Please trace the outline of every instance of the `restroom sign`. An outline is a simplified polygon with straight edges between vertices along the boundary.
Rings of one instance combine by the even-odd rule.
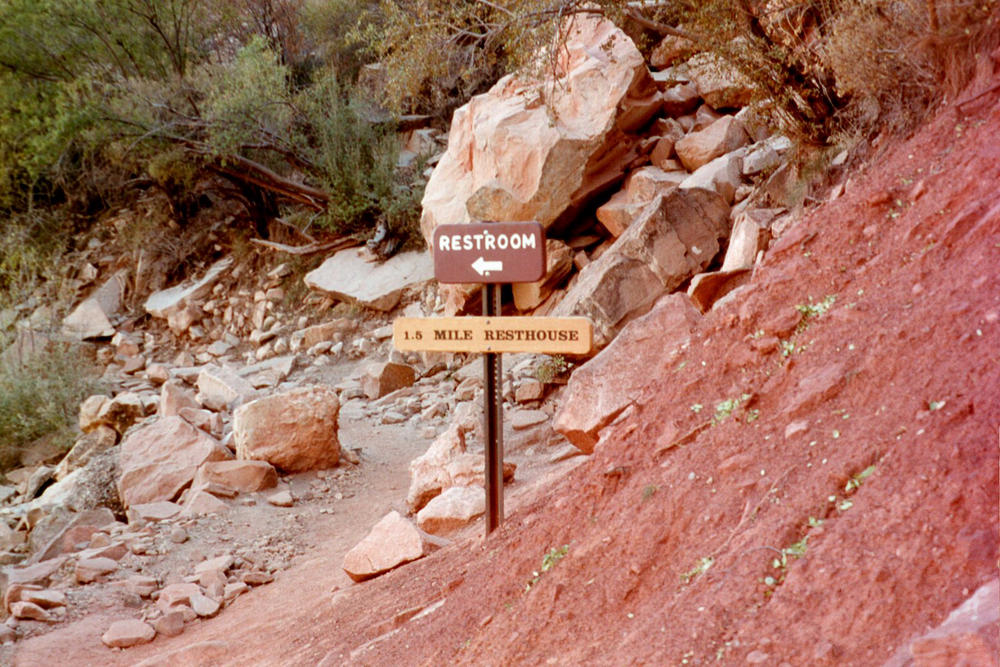
[[[546,271],[545,237],[543,227],[538,222],[498,222],[491,223],[442,224],[435,228],[432,239],[432,250],[436,279],[442,283],[479,283],[488,284],[534,282],[542,279]]]

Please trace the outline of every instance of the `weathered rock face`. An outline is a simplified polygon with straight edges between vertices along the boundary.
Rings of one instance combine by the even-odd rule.
[[[604,346],[631,317],[644,313],[659,296],[676,288],[687,279],[705,268],[719,250],[719,240],[727,236],[729,207],[718,194],[703,189],[677,189],[651,203],[605,253],[582,270],[577,281],[552,313],[557,316],[583,315],[589,318],[594,326],[595,346]]]
[[[727,115],[720,118],[701,131],[692,132],[676,142],[674,147],[678,156],[686,169],[693,172],[703,165],[720,156],[738,149],[750,142],[749,138],[741,122],[733,116]]]
[[[420,288],[433,277],[433,260],[428,252],[403,252],[380,264],[374,265],[368,262],[357,249],[347,249],[336,253],[316,269],[305,275],[304,280],[308,287],[331,294],[337,299],[359,303],[367,307],[382,311],[390,311],[398,305],[405,291]]]
[[[553,422],[553,428],[585,453],[591,452],[599,437],[600,430],[637,399],[639,391],[651,380],[662,377],[674,356],[689,339],[693,327],[701,317],[685,294],[672,294],[661,299],[649,313],[629,324],[608,347],[573,373]],[[652,345],[664,351],[654,369],[649,366],[649,355],[642,353]]]
[[[410,463],[411,484],[408,493],[407,502],[411,510],[415,512],[419,510],[449,485],[450,476],[446,470],[447,464],[456,457],[466,452],[465,434],[466,430],[458,424],[452,424],[446,431],[437,437],[425,453]]]
[[[477,96],[454,113],[447,150],[428,182],[423,201],[422,232],[429,242],[436,225],[481,220],[537,220],[546,227],[620,177],[623,166],[632,159],[638,138],[630,134],[650,119],[662,103],[642,57],[630,39],[610,22],[594,15],[577,15],[568,25],[568,39],[558,53],[557,80],[544,83],[504,77],[485,95]]]
[[[121,472],[117,485],[120,498],[126,507],[136,504],[174,499],[193,479],[198,467],[207,461],[223,460],[231,457],[228,451],[207,434],[195,428],[179,417],[168,417],[134,431],[123,441],[119,454],[119,464]]]
[[[198,392],[198,398],[203,405],[215,410],[223,410],[233,405],[250,399],[256,392],[253,386],[246,380],[230,369],[212,365],[208,365],[199,372],[197,380]]]
[[[273,466],[265,461],[232,460],[208,462],[200,467],[193,483],[194,487],[210,484],[219,484],[242,493],[252,493],[275,487],[278,481],[277,474]]]
[[[294,389],[252,401],[237,408],[233,418],[233,435],[238,458],[265,461],[284,471],[293,472],[328,468],[336,465],[340,457],[340,446],[337,433],[338,429],[339,400],[334,390],[321,384]]]
[[[396,511],[392,511],[377,523],[366,537],[346,554],[343,563],[343,569],[354,581],[361,581],[379,575],[405,563],[421,558],[431,551],[436,545],[428,536]]]

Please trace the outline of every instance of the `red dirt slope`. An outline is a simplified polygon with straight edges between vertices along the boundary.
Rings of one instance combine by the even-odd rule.
[[[845,196],[816,209],[781,239],[755,274],[750,295],[707,316],[682,362],[652,382],[636,413],[618,427],[620,434],[527,511],[518,512],[484,545],[463,545],[343,593],[331,610],[329,663],[412,664],[740,664],[880,665],[910,639],[937,625],[979,586],[998,575],[998,427],[1000,423],[1000,102],[995,94],[965,108],[968,118],[948,108],[911,140],[894,148],[849,182]],[[444,605],[363,650],[352,650],[392,629],[394,614],[441,599]],[[710,425],[718,402],[751,395],[721,424]],[[835,296],[829,311],[798,325],[801,305],[824,303]],[[567,552],[526,591],[548,552],[564,544]]]

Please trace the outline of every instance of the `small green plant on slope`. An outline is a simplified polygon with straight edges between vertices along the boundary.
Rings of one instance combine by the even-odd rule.
[[[750,394],[745,393],[737,398],[727,399],[716,404],[716,410],[712,420],[713,425],[719,424],[730,416],[743,403],[750,398]]]
[[[532,573],[533,577],[526,585],[525,592],[529,592],[536,583],[540,580],[542,574],[550,570],[564,557],[568,554],[569,544],[565,544],[560,547],[552,547],[543,557],[541,565],[539,570]]]
[[[821,301],[815,303],[810,299],[808,303],[796,305],[796,309],[804,316],[796,328],[796,333],[800,333],[806,329],[812,321],[825,315],[832,307],[836,300],[836,295],[829,295]]]
[[[537,380],[543,383],[550,383],[569,369],[569,364],[565,357],[561,355],[555,355],[549,357],[538,364],[535,369],[535,376]]]

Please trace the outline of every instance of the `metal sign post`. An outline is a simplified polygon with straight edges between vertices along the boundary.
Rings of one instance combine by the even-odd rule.
[[[502,358],[500,353],[487,352],[483,355],[485,388],[484,393],[485,477],[486,485],[486,534],[490,533],[498,527],[504,518],[503,501],[503,419]],[[498,316],[501,312],[501,290],[496,284],[485,284],[482,291],[483,315],[487,317]]]
[[[546,270],[545,238],[542,226],[536,222],[498,222],[439,225],[435,230],[432,243],[436,279],[442,283],[482,283],[483,317],[435,318],[398,318],[393,324],[393,343],[399,351],[431,351],[482,352],[484,356],[484,411],[486,511],[486,534],[495,530],[503,520],[503,439],[502,352],[516,352],[588,354],[592,344],[592,325],[584,317],[554,318],[502,317],[500,284],[537,281],[544,277]]]

